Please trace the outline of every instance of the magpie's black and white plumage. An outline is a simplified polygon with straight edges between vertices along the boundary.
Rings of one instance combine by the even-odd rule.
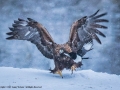
[[[74,22],[72,25],[70,32],[69,41],[64,44],[59,44],[55,43],[51,36],[45,27],[41,24],[34,20],[30,18],[28,18],[28,20],[19,19],[14,21],[13,27],[8,29],[10,29],[12,31],[7,33],[7,35],[11,36],[5,39],[11,40],[15,39],[20,40],[25,40],[29,41],[37,46],[38,50],[47,58],[52,59],[54,60],[55,68],[52,70],[50,70],[52,74],[53,73],[57,73],[62,76],[62,73],[61,73],[64,68],[75,70],[74,69],[79,67],[83,64],[80,62],[76,63],[74,60],[77,58],[77,54],[78,55],[82,57],[89,51],[92,50],[93,40],[94,39],[99,43],[101,44],[101,42],[97,35],[95,34],[98,34],[104,37],[106,36],[96,28],[101,28],[105,29],[108,27],[98,24],[100,22],[107,22],[109,21],[105,19],[101,19],[101,17],[106,15],[108,13],[103,13],[99,15],[96,14],[100,11],[98,10],[97,12],[90,16],[86,16]],[[90,45],[91,43],[91,47],[87,50],[84,46],[89,43]],[[61,52],[62,51],[64,52]]]

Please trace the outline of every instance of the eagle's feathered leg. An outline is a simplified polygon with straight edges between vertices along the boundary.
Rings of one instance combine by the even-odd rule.
[[[50,73],[57,74],[59,74],[63,79],[62,72],[62,71],[64,68],[69,69],[72,71],[72,75],[73,73],[73,71],[77,69],[75,68],[81,67],[82,66],[82,62],[76,62],[70,57],[63,53],[61,53],[59,59],[58,57],[54,59],[55,67],[53,70],[49,69],[50,71]]]
[[[65,68],[60,68],[60,65],[62,65],[60,61],[58,60],[61,58],[57,58],[59,59],[54,60],[55,64],[55,70],[56,68],[55,74],[59,74],[63,79],[62,72],[62,70]]]
[[[58,69],[55,73],[55,74],[59,74],[63,79],[62,72],[62,71]]]
[[[62,64],[60,61],[56,60],[54,60],[55,66],[55,68],[53,70],[49,69],[51,72],[49,73],[57,74],[61,75],[59,76],[63,78],[62,73],[62,69],[63,71],[64,67],[59,67],[63,65]]]
[[[76,71],[76,67],[77,68],[75,64],[71,66],[71,69],[72,73],[70,74],[73,74],[73,71]]]
[[[82,62],[77,62],[79,63],[74,62],[74,63],[71,67],[72,74],[71,72],[72,75],[74,70],[75,72],[76,70],[76,68],[81,67],[83,65]]]
[[[58,70],[60,69],[56,70],[56,68],[52,70],[50,69],[49,68],[50,72],[50,73],[57,74],[58,74],[63,78],[62,74],[62,70]]]

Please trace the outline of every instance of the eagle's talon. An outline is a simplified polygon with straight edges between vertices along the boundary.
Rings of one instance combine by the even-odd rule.
[[[54,73],[57,74],[59,74],[63,79],[62,72],[61,70],[58,70]]]
[[[50,73],[57,74],[59,74],[63,79],[62,72],[62,71],[58,69],[58,70],[53,69],[53,71],[51,68],[49,69]]]
[[[54,68],[52,71],[51,67],[49,70],[51,74],[52,72],[54,75],[55,71]]]
[[[76,65],[77,64],[75,64],[71,66],[71,69],[72,73],[71,73],[72,75],[74,70],[75,72],[77,67]]]

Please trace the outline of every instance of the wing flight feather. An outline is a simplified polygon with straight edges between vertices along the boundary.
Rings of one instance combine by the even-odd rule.
[[[52,45],[54,42],[51,36],[46,29],[46,28],[43,27],[42,24],[41,24],[34,20],[30,18],[28,18],[28,21],[18,18],[18,20],[15,20],[12,28],[11,27],[9,28],[11,32],[5,33],[11,37],[5,38],[10,40],[13,39],[22,40],[26,40],[31,42],[34,43],[43,55],[48,58],[53,59],[53,55],[52,50],[53,49]]]
[[[70,34],[68,42],[73,51],[76,52],[80,51],[86,43],[94,41],[92,40],[95,39],[100,45],[101,43],[101,42],[99,38],[96,34],[99,34],[101,36],[106,37],[102,32],[97,29],[100,28],[107,29],[107,27],[103,25],[101,25],[98,23],[107,22],[109,21],[106,19],[102,19],[100,18],[104,16],[108,14],[106,13],[104,13],[97,15],[99,11],[98,9],[95,13],[89,16],[86,16],[78,20],[73,23],[70,31]]]

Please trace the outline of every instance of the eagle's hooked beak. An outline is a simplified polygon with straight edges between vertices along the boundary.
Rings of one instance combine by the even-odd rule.
[[[63,79],[62,72],[63,71],[58,70],[54,73],[59,74]]]
[[[71,69],[72,73],[70,74],[73,74],[73,71],[77,70],[76,69],[76,65],[74,65],[76,64],[72,65]]]

